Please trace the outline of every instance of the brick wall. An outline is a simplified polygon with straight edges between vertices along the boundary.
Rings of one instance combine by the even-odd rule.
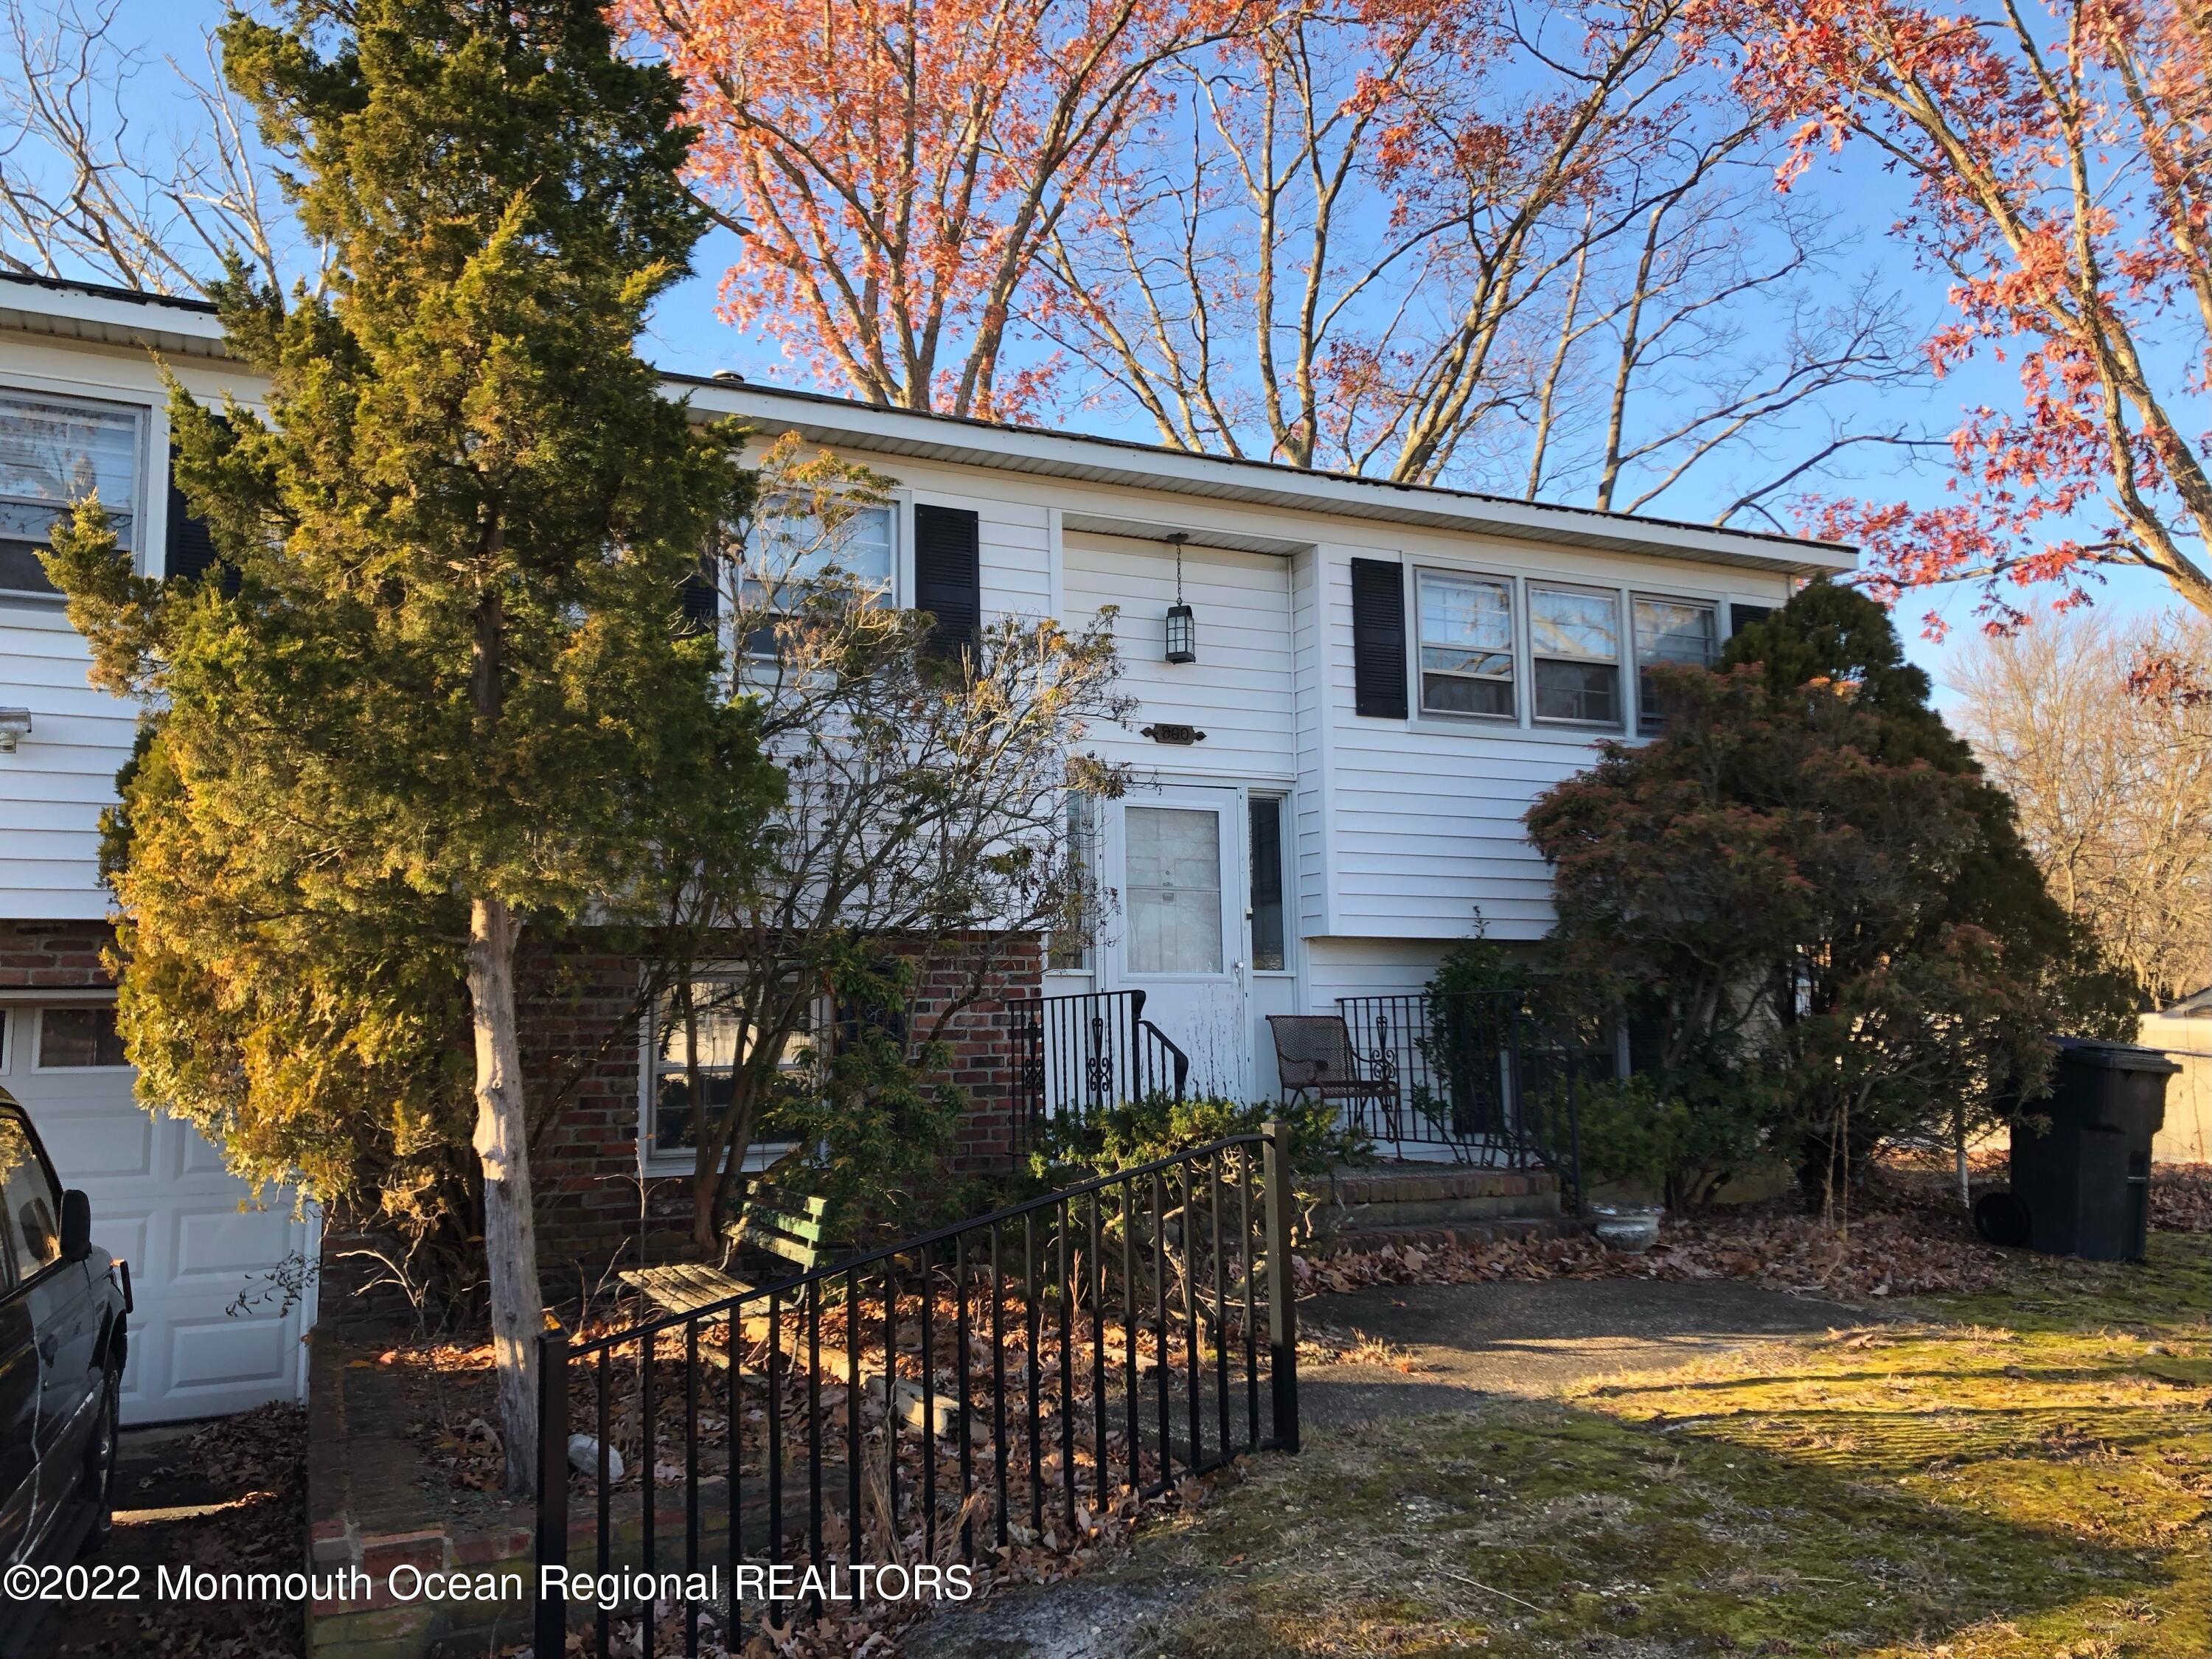
[[[550,1278],[591,1284],[616,1263],[635,1261],[640,1233],[647,1236],[653,1259],[664,1259],[683,1249],[690,1224],[690,1182],[661,1176],[641,1185],[637,1146],[640,1097],[639,957],[583,941],[526,937],[517,975],[527,1095],[540,1128],[532,1150],[542,1261]],[[1009,1060],[1000,1024],[1005,998],[1036,994],[1041,963],[1035,939],[994,946],[1003,957],[990,972],[992,994],[954,1016],[947,1035],[954,1054],[948,1077],[971,1097],[949,1164],[956,1174],[1003,1170],[1012,1146]],[[106,922],[0,921],[0,989],[112,988],[101,956],[113,937]],[[924,1025],[967,987],[975,963],[956,948],[925,967],[917,990],[916,1015]]]
[[[112,942],[112,930],[105,921],[0,921],[0,990],[110,988],[115,981],[103,965],[101,952]]]
[[[532,1147],[540,1255],[548,1274],[591,1284],[613,1267],[637,1261],[637,1239],[645,1234],[649,1259],[663,1260],[684,1250],[690,1216],[690,1181],[659,1176],[641,1183],[637,1146],[641,1090],[641,1034],[636,999],[642,968],[636,957],[578,944],[526,944],[518,975],[526,1088],[540,1130]],[[966,1091],[971,1101],[948,1163],[957,1175],[1004,1170],[1012,1146],[1009,1057],[1000,1023],[1005,999],[1036,994],[1042,963],[1035,939],[993,946],[1000,958],[987,969],[989,994],[953,1016],[945,1036],[953,1053],[947,1079]],[[924,1028],[967,988],[977,965],[957,946],[925,966],[916,988],[915,1019]]]

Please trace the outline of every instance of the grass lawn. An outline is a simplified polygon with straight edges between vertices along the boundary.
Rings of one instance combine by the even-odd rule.
[[[1262,1458],[1212,1506],[1146,1537],[1113,1573],[1147,1606],[1133,1652],[1258,1659],[1289,1655],[1677,1655],[2157,1656],[2212,1656],[2212,1565],[2206,1524],[2212,1477],[2212,1253],[2203,1235],[2158,1234],[2146,1267],[2023,1261],[2013,1291],[1903,1304],[1901,1322],[1838,1337],[1784,1341],[1664,1375],[1612,1379],[1553,1401],[1484,1403],[1478,1410],[1315,1435],[1301,1458]]]

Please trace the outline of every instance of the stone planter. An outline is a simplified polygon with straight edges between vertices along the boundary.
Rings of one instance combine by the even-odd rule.
[[[1594,1234],[1608,1248],[1625,1254],[1642,1254],[1657,1241],[1662,1206],[1595,1206],[1591,1210]]]

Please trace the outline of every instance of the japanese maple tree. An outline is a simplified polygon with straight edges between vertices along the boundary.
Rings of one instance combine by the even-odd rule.
[[[1152,71],[1169,57],[1237,27],[1249,0],[851,0],[836,6],[757,5],[744,0],[616,0],[610,15],[684,77],[688,117],[702,131],[690,165],[694,189],[743,240],[721,290],[726,319],[763,330],[823,378],[881,404],[983,416],[1020,410],[1036,392],[1040,370],[1006,374],[1003,362],[1015,296],[1057,222],[1152,91]]]
[[[1972,408],[1952,440],[1958,501],[1931,508],[1846,499],[1820,504],[1817,528],[1863,544],[1872,590],[1885,599],[1941,582],[1979,582],[1983,614],[2000,627],[2019,620],[2018,586],[2056,581],[2066,603],[2101,566],[2154,570],[2192,605],[2212,615],[2206,548],[2212,524],[2204,401],[2212,368],[2212,29],[2203,7],[2173,0],[2055,0],[2039,8],[2000,0],[1729,0],[1733,26],[1744,44],[1740,84],[1792,138],[1784,184],[1803,180],[1818,151],[1867,144],[1911,184],[1907,224],[1926,256],[1950,275],[1954,318],[1929,346],[1939,369],[1954,369],[1985,350],[2016,365],[2021,399],[2013,409]]]

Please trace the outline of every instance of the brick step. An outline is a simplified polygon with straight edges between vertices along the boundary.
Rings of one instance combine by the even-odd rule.
[[[1415,1225],[1470,1225],[1515,1218],[1548,1218],[1559,1215],[1561,1206],[1555,1192],[1511,1198],[1462,1198],[1369,1203],[1339,1213],[1339,1230],[1368,1231],[1373,1228]]]
[[[1547,1170],[1504,1170],[1399,1164],[1337,1169],[1329,1180],[1328,1224],[1337,1232],[1364,1232],[1405,1228],[1450,1229],[1480,1227],[1521,1218],[1547,1221],[1559,1216],[1560,1204],[1557,1177]]]
[[[1583,1231],[1585,1224],[1574,1218],[1556,1216],[1507,1218],[1479,1224],[1364,1227],[1340,1232],[1315,1243],[1311,1254],[1320,1256],[1374,1251],[1394,1244],[1426,1249],[1479,1246],[1519,1239],[1571,1237]]]

